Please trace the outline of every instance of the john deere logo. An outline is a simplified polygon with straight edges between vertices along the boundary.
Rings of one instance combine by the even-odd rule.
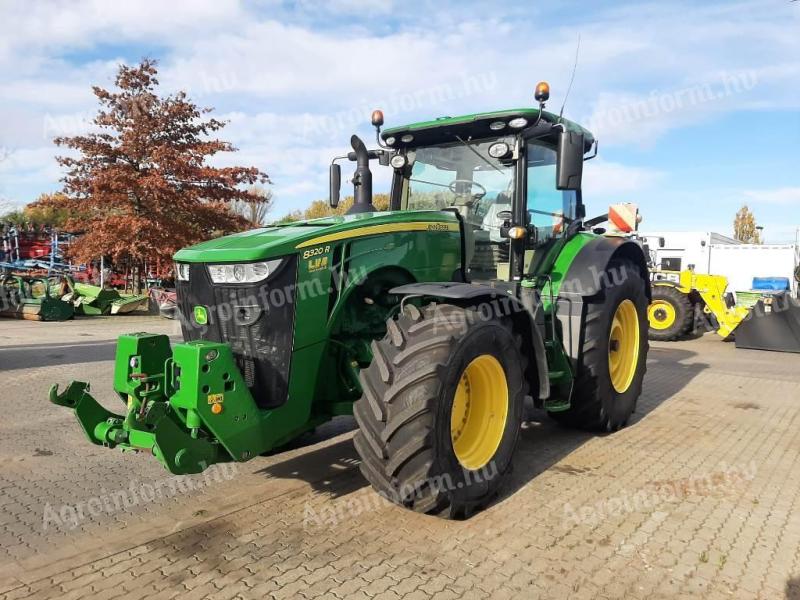
[[[195,306],[193,310],[194,318],[195,322],[200,325],[206,325],[208,322],[208,317],[206,308],[203,306]]]

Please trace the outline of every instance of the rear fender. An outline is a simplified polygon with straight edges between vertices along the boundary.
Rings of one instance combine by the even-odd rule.
[[[483,285],[453,282],[431,282],[404,285],[391,289],[390,293],[408,297],[416,296],[437,299],[463,307],[487,306],[494,314],[511,318],[514,324],[514,330],[521,333],[523,337],[523,351],[526,351],[530,359],[527,375],[532,389],[538,389],[538,398],[544,400],[550,397],[550,386],[546,353],[543,337],[532,316],[525,308],[520,300],[514,296],[504,293],[501,289]]]
[[[636,265],[646,286],[646,295],[648,302],[652,300],[652,292],[645,253],[639,244],[627,238],[599,236],[586,244],[577,254],[568,268],[558,289],[558,306],[557,317],[562,327],[564,348],[575,366],[579,363],[586,317],[585,303],[595,300],[603,291],[604,286],[614,282],[615,273],[609,271],[609,267],[614,261],[627,260]]]
[[[652,299],[647,262],[644,252],[639,244],[627,238],[615,237],[598,237],[585,245],[577,254],[570,265],[559,288],[559,296],[566,295],[580,296],[585,299],[598,295],[602,290],[608,279],[605,274],[610,264],[615,261],[625,259],[636,265],[642,278],[647,284],[646,292],[648,300]]]

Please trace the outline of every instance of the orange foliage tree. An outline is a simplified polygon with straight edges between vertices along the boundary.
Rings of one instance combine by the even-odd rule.
[[[94,120],[95,129],[85,135],[55,138],[55,143],[78,151],[79,156],[61,156],[56,159],[68,171],[63,180],[65,197],[56,202],[81,216],[66,224],[66,229],[85,232],[71,247],[71,255],[76,261],[87,262],[100,256],[110,257],[118,264],[127,264],[131,269],[135,288],[139,288],[144,263],[169,265],[173,254],[182,247],[216,236],[246,228],[246,219],[230,210],[230,202],[250,200],[249,192],[239,186],[268,182],[268,176],[256,167],[211,167],[206,160],[220,152],[236,151],[230,143],[213,138],[214,133],[223,128],[226,122],[204,117],[212,110],[199,108],[182,92],[164,96],[158,94],[157,64],[154,60],[145,59],[135,67],[121,65],[112,91],[94,86],[93,91],[101,106]]]

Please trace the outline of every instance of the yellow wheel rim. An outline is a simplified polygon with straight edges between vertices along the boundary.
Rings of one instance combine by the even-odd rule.
[[[639,321],[636,307],[631,300],[625,300],[618,307],[612,320],[609,343],[609,369],[612,385],[619,394],[626,392],[631,386],[638,367],[640,334]]]
[[[469,363],[462,374],[455,392],[451,412],[451,438],[455,454],[460,464],[467,469],[474,470],[480,469],[492,459],[498,448],[503,437],[508,413],[509,397],[508,386],[503,367],[497,359],[490,355],[481,355]]]
[[[677,318],[677,314],[674,306],[669,302],[662,300],[655,300],[650,305],[648,309],[648,318],[650,327],[657,330],[666,330],[673,326]]]

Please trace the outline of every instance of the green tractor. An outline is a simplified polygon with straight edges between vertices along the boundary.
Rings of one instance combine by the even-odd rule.
[[[113,387],[128,409],[115,415],[93,399],[85,382],[72,382],[61,394],[53,385],[50,401],[73,409],[93,444],[151,453],[173,474],[196,474],[217,462],[247,460],[280,447],[337,415],[354,415],[358,426],[354,441],[363,475],[385,498],[416,511],[463,519],[493,499],[509,469],[529,401],[565,425],[610,432],[625,426],[641,393],[648,349],[647,312],[651,294],[645,257],[637,242],[590,232],[599,219],[586,220],[581,191],[582,166],[597,142],[581,126],[543,110],[549,89],[540,83],[536,96],[540,106],[440,119],[384,130],[381,111],[372,114],[379,148],[369,150],[358,136],[351,137],[352,151],[331,164],[331,205],[339,204],[340,160],[355,161],[354,202],[346,215],[278,225],[211,240],[176,253],[177,294],[185,342],[171,346],[167,336],[138,333],[119,337]],[[372,203],[371,160],[393,170],[390,211],[376,212]]]

